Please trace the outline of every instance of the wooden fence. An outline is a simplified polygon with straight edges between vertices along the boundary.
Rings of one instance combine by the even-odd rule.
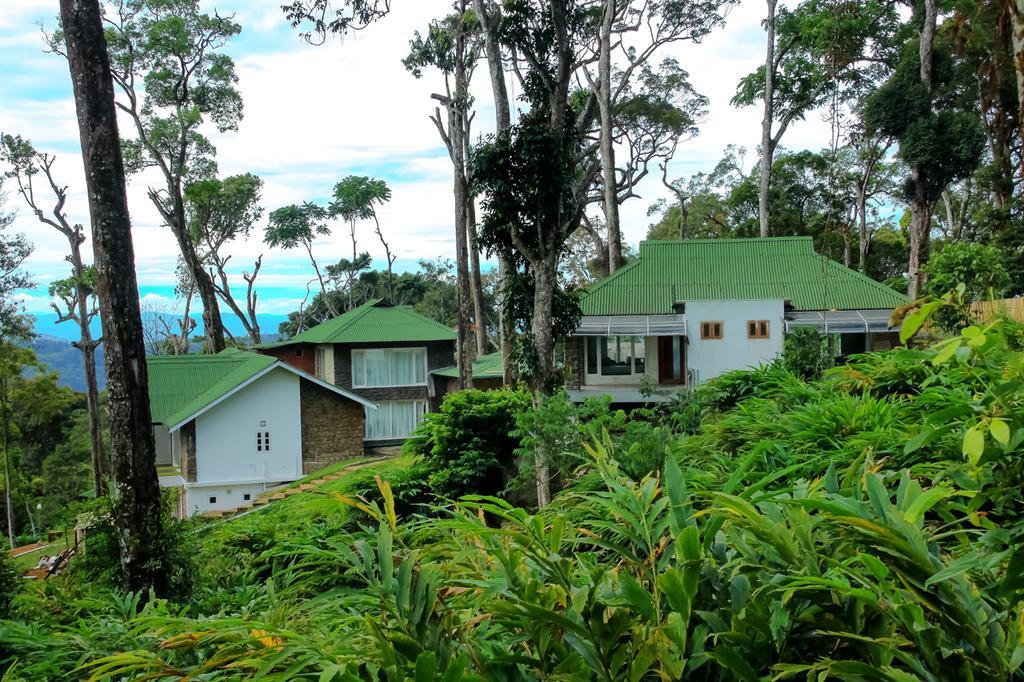
[[[972,305],[971,308],[980,318],[982,322],[987,322],[997,315],[1005,315],[1018,322],[1024,323],[1024,298],[1018,297],[1014,298],[979,302]]]

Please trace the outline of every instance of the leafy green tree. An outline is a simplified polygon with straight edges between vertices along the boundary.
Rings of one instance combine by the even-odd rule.
[[[453,188],[457,297],[459,312],[456,328],[457,334],[456,362],[459,370],[459,386],[463,389],[473,387],[472,367],[475,355],[485,343],[480,335],[484,328],[480,315],[480,298],[478,256],[476,272],[471,273],[470,252],[478,248],[474,236],[477,226],[470,224],[470,216],[475,220],[475,205],[469,189],[471,180],[468,165],[469,141],[473,101],[468,90],[478,59],[480,45],[476,18],[469,8],[470,0],[456,0],[453,4],[453,14],[439,21],[432,22],[425,37],[417,33],[410,44],[410,53],[402,62],[418,78],[425,67],[434,67],[444,74],[445,91],[430,95],[444,107],[446,115],[443,119],[439,107],[431,118],[446,148],[453,168]],[[470,345],[471,306],[477,325],[476,348]]]
[[[5,508],[6,512],[6,528],[10,549],[15,548],[15,513],[12,496],[14,469],[12,461],[12,446],[18,435],[12,424],[11,416],[14,408],[13,393],[16,385],[21,382],[26,371],[39,367],[34,353],[31,349],[19,347],[16,339],[0,339],[0,435],[2,442]]]
[[[938,298],[963,287],[963,291],[958,297],[962,307],[944,307],[935,313],[934,319],[946,329],[956,330],[970,324],[974,316],[969,308],[972,303],[988,299],[999,299],[1011,288],[1011,279],[1006,267],[1006,256],[998,247],[977,243],[951,242],[943,245],[933,254],[925,268],[928,278],[925,293]]]
[[[910,169],[903,194],[911,207],[909,269],[909,296],[916,297],[923,289],[923,270],[935,204],[948,184],[973,172],[980,162],[984,138],[976,111],[964,108],[960,100],[954,52],[947,38],[936,33],[938,10],[935,0],[927,0],[915,6],[912,22],[917,31],[916,39],[907,43],[893,73],[886,82],[867,98],[864,107],[864,120],[869,129],[899,140],[899,156]]]
[[[838,90],[863,78],[865,64],[883,65],[900,30],[895,3],[874,0],[853,5],[822,0],[806,0],[793,9],[779,8],[777,0],[767,0],[767,48],[765,63],[740,81],[732,104],[738,106],[749,106],[760,100],[763,107],[760,166],[758,184],[758,206],[759,236],[772,236],[769,200],[775,152],[789,126],[808,112],[821,105]]]
[[[96,272],[94,267],[87,264],[80,250],[85,240],[84,227],[80,224],[72,224],[67,215],[68,188],[57,181],[53,168],[56,160],[55,156],[37,151],[29,141],[18,136],[4,135],[0,140],[0,159],[8,165],[7,176],[15,181],[20,195],[41,223],[60,233],[68,242],[69,252],[67,258],[71,266],[71,276],[52,282],[49,287],[49,295],[61,302],[51,304],[57,314],[57,323],[74,322],[79,328],[79,339],[74,345],[81,353],[85,379],[92,438],[92,457],[93,487],[99,496],[105,493],[108,467],[104,451],[99,411],[99,386],[96,362],[96,350],[102,343],[102,336],[93,339],[92,324],[99,312],[96,296]],[[48,211],[44,209],[35,182],[38,176],[44,180],[44,191],[50,193],[53,202]]]
[[[359,260],[355,232],[356,221],[372,219],[375,225],[375,231],[385,250],[388,278],[388,298],[394,301],[394,276],[392,267],[395,259],[381,231],[377,210],[391,199],[391,190],[385,181],[364,176],[348,176],[335,185],[332,200],[327,209],[329,215],[348,221],[350,225],[353,254],[348,270],[350,274],[349,283],[351,289],[354,278],[361,268],[357,269],[353,267]]]
[[[123,140],[126,168],[130,174],[156,167],[163,184],[149,188],[149,197],[173,235],[202,305],[207,351],[215,353],[225,348],[224,330],[215,284],[201,257],[201,247],[189,227],[184,188],[195,181],[212,177],[216,174],[215,149],[205,130],[211,127],[221,133],[236,130],[242,115],[242,99],[238,90],[234,62],[222,49],[242,28],[230,17],[202,12],[198,0],[115,0],[105,14],[106,36],[113,79],[120,93],[116,104],[134,127],[135,138]],[[58,35],[53,45],[62,52]]]
[[[269,223],[264,236],[265,243],[272,248],[291,249],[301,247],[305,250],[315,273],[321,293],[325,298],[325,303],[332,317],[339,313],[331,301],[326,300],[327,286],[324,275],[321,271],[313,251],[313,243],[318,237],[331,235],[331,231],[325,221],[328,215],[326,209],[308,202],[301,205],[291,205],[278,208],[269,214]]]
[[[188,184],[185,189],[186,210],[189,230],[194,241],[198,244],[199,256],[205,265],[214,269],[217,276],[211,279],[217,294],[238,318],[253,344],[261,343],[261,335],[257,313],[258,294],[254,286],[262,264],[262,254],[256,258],[252,271],[241,273],[246,286],[245,311],[234,298],[226,269],[232,254],[226,252],[228,245],[237,240],[247,240],[263,213],[260,201],[263,182],[258,176],[247,173],[219,179],[205,179]]]

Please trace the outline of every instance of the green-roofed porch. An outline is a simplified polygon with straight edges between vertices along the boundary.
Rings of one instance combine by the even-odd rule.
[[[687,389],[723,373],[773,362],[782,354],[784,337],[795,327],[808,327],[836,337],[840,354],[890,347],[896,327],[890,327],[890,311],[909,302],[904,295],[816,253],[810,236],[770,238],[641,242],[638,257],[614,274],[591,286],[581,298],[582,319],[566,345],[570,395],[580,400],[592,395],[611,395],[614,401],[625,403],[649,402],[638,389],[647,382],[668,394]]]
[[[774,238],[667,241],[641,242],[639,256],[619,271],[590,287],[581,301],[583,316],[654,315],[673,315],[678,304],[691,301],[746,300],[786,300],[794,311],[814,311],[892,309],[908,302],[905,296],[865,276],[816,253],[811,237],[778,237]]]

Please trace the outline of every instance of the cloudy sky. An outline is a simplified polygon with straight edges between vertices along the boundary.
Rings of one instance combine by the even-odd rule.
[[[235,60],[246,112],[238,132],[213,136],[221,175],[253,171],[264,179],[263,203],[267,211],[292,202],[325,200],[336,181],[351,173],[383,178],[393,187],[393,199],[380,213],[383,230],[400,259],[396,267],[414,270],[419,259],[454,256],[450,164],[428,115],[433,109],[429,96],[439,84],[437,75],[428,73],[418,81],[400,65],[413,32],[447,11],[450,0],[394,0],[392,14],[373,28],[346,39],[317,47],[306,45],[282,17],[279,0],[221,0],[203,3],[206,9],[235,14],[244,31],[226,49]],[[43,52],[42,29],[54,26],[58,0],[4,0],[0,20],[0,131],[29,137],[39,149],[57,155],[56,175],[70,188],[69,212],[73,220],[87,222],[84,184],[69,76],[63,59]],[[680,146],[670,171],[674,177],[712,168],[728,143],[747,147],[747,167],[753,162],[759,137],[760,115],[756,108],[736,109],[728,104],[739,78],[756,67],[763,54],[762,1],[744,0],[728,16],[726,26],[698,45],[675,45],[668,49],[690,73],[695,88],[710,99],[710,112],[699,137]],[[139,175],[128,182],[140,289],[145,300],[171,305],[176,246],[168,230],[162,227],[144,192],[152,177]],[[260,228],[250,241],[233,249],[237,273],[265,252],[259,283],[263,313],[287,313],[301,300],[311,271],[301,253],[265,249]],[[64,238],[35,222],[8,185],[7,209],[19,210],[15,228],[29,235],[36,247],[27,267],[42,288],[25,294],[29,309],[41,313],[49,308],[44,284],[65,274]],[[632,244],[642,239],[649,224],[646,208],[664,194],[658,180],[652,177],[621,210],[625,237]],[[828,126],[817,114],[788,131],[784,144],[790,148],[818,148],[828,143]],[[340,226],[335,235],[315,244],[320,262],[333,262],[351,251],[347,230]],[[476,119],[480,133],[487,133],[494,116],[482,68],[474,85],[480,111]],[[383,251],[367,223],[358,229],[359,250],[368,250],[382,267]]]

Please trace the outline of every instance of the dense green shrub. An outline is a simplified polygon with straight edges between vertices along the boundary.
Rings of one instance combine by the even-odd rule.
[[[955,290],[963,284],[963,293],[956,298],[961,304],[944,306],[933,315],[933,320],[945,330],[956,330],[971,323],[973,317],[969,307],[971,303],[990,298],[1001,298],[1010,288],[1012,283],[1006,265],[1006,258],[1003,251],[993,246],[974,242],[952,242],[946,244],[930,257],[925,269],[928,274],[927,294],[938,297]]]
[[[19,591],[23,580],[15,568],[12,561],[9,557],[8,553],[5,549],[0,551],[0,618],[9,613],[14,597]]]
[[[429,483],[434,494],[448,498],[456,498],[469,493],[493,495],[503,491],[515,470],[515,453],[521,442],[516,435],[516,415],[530,407],[530,397],[524,392],[505,389],[492,391],[468,390],[447,394],[438,412],[427,414],[417,431],[405,444],[403,453],[420,457],[430,472]]]
[[[264,554],[269,573],[235,590],[237,598],[214,618],[156,601],[137,614],[129,605],[74,601],[59,625],[0,624],[0,666],[18,662],[14,679],[95,678],[322,680],[390,679],[507,680],[876,680],[888,682],[1020,679],[1024,648],[1024,502],[1024,361],[1008,324],[969,328],[929,350],[865,354],[817,382],[804,382],[780,365],[727,375],[696,392],[703,420],[697,432],[679,434],[661,410],[620,411],[551,401],[522,419],[559,415],[566,421],[534,435],[563,434],[566,449],[580,439],[569,481],[550,506],[533,514],[499,498],[469,494],[434,518],[400,514],[403,474],[375,480],[373,468],[355,472],[347,494],[316,495],[318,514],[278,536]],[[359,525],[330,522],[329,504],[360,509]],[[465,429],[472,422],[450,415],[434,427]],[[470,395],[466,411],[490,404]]]
[[[815,328],[795,328],[785,335],[782,363],[791,372],[804,380],[813,381],[821,378],[824,371],[834,365],[834,358],[830,348],[828,337],[819,333]]]
[[[120,556],[115,529],[111,520],[110,508],[111,500],[103,496],[82,507],[81,518],[87,520],[88,525],[85,542],[85,551],[72,562],[70,570],[77,574],[77,580],[108,588],[121,588]],[[193,532],[195,521],[176,519],[171,514],[175,505],[174,492],[168,489],[162,489],[162,502],[164,533],[162,538],[165,548],[166,565],[163,570],[167,572],[169,589],[168,596],[172,601],[185,602],[190,598],[197,571],[196,558],[196,536]]]

